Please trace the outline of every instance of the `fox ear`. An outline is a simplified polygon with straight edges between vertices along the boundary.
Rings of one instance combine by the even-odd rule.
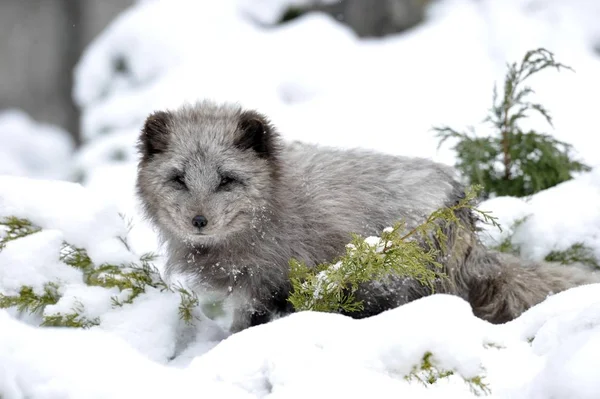
[[[251,149],[261,158],[269,158],[275,155],[276,147],[274,133],[272,127],[266,117],[254,111],[244,111],[240,116],[238,125],[239,135],[235,143],[237,147],[244,150]]]
[[[139,144],[138,148],[145,160],[152,158],[155,155],[165,151],[168,145],[169,131],[169,123],[171,119],[171,114],[164,111],[158,111],[151,114],[146,120],[140,136]]]

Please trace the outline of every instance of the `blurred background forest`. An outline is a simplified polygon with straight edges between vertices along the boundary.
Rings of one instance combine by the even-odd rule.
[[[0,5],[0,109],[19,108],[28,113],[33,119],[59,126],[71,133],[76,143],[80,144],[79,125],[79,111],[73,101],[72,93],[73,77],[71,73],[87,45],[121,12],[133,4],[133,0],[1,0]],[[327,1],[318,0],[289,5],[281,17],[281,22],[288,21],[310,11],[319,11],[327,13],[352,27],[359,36],[382,36],[403,31],[414,26],[423,20],[428,0],[359,0]]]
[[[134,0],[1,0],[0,8],[0,109],[13,108],[23,109],[35,119],[60,126],[73,134],[75,140],[79,143],[79,112],[72,99],[73,70],[85,48],[108,24],[117,14],[132,4]]]

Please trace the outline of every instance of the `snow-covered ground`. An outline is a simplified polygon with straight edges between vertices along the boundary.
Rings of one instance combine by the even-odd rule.
[[[600,286],[586,286],[555,295],[506,325],[494,326],[475,318],[464,300],[438,294],[363,321],[336,315],[300,313],[228,337],[225,320],[211,321],[198,310],[193,325],[178,319],[179,295],[151,289],[124,307],[110,306],[118,290],[84,286],[82,273],[59,260],[63,240],[86,250],[95,264],[132,262],[159,247],[154,233],[140,217],[134,193],[137,134],[148,112],[205,98],[238,102],[268,114],[284,137],[342,147],[364,147],[397,154],[428,157],[452,165],[455,155],[445,147],[439,150],[431,127],[444,124],[459,128],[480,123],[490,105],[493,83],[502,81],[506,62],[516,61],[529,49],[545,47],[577,72],[544,72],[532,82],[538,99],[554,116],[553,136],[572,143],[582,160],[595,167],[592,171],[528,199],[494,198],[479,206],[499,217],[506,231],[484,230],[482,239],[491,244],[501,242],[515,221],[528,216],[511,239],[527,258],[538,259],[581,241],[600,257],[600,161],[596,144],[600,123],[595,113],[600,100],[600,3],[594,0],[441,0],[429,8],[427,22],[408,32],[383,39],[358,39],[347,27],[324,15],[310,14],[280,27],[264,27],[281,12],[282,0],[143,0],[117,18],[87,50],[75,72],[74,97],[83,111],[84,147],[71,156],[73,146],[65,132],[36,124],[17,111],[0,114],[0,175],[0,194],[0,216],[23,216],[44,229],[40,232],[8,243],[0,253],[0,294],[13,295],[25,284],[40,294],[47,282],[58,282],[62,299],[45,310],[46,315],[68,312],[81,305],[84,315],[101,323],[88,330],[63,330],[36,327],[42,317],[21,315],[14,309],[0,312],[0,398],[227,397],[396,397],[429,398],[470,397],[474,394],[464,379],[483,375],[493,398],[597,398],[600,391]],[[429,386],[403,378],[429,351],[439,367],[456,373]],[[84,186],[70,182],[39,179],[71,179],[78,175]],[[547,128],[534,118],[530,125]]]
[[[32,120],[22,110],[10,109],[0,111],[0,175],[11,175],[35,177],[50,179],[69,179],[72,169],[70,164],[74,149],[74,143],[68,133],[54,126],[38,123]]]

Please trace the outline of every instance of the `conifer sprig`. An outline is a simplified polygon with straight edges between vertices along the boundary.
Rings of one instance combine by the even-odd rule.
[[[426,352],[423,357],[419,365],[415,365],[410,373],[404,377],[408,381],[417,381],[426,386],[434,384],[441,379],[449,378],[450,376],[455,375],[455,371],[442,368],[437,365],[432,352]],[[461,375],[461,377],[468,385],[472,392],[477,396],[490,394],[491,391],[488,385],[484,381],[484,377],[479,375],[471,378],[466,378]]]
[[[0,251],[3,250],[7,243],[14,240],[25,237],[40,231],[41,229],[33,225],[30,221],[14,217],[7,217],[0,220]]]
[[[35,293],[32,287],[28,286],[21,287],[18,294],[13,296],[5,295],[0,293],[0,308],[16,307],[19,312],[37,313],[42,311],[47,305],[55,305],[61,297],[58,291],[59,286],[56,283],[50,282],[44,285],[43,293],[41,295]]]
[[[584,243],[578,242],[563,251],[553,250],[545,258],[546,261],[553,262],[557,262],[565,265],[577,263],[580,263],[593,268],[600,269],[600,262],[596,257],[592,248],[586,246]]]
[[[43,316],[43,320],[40,326],[53,327],[64,327],[81,328],[86,329],[100,324],[100,318],[89,319],[83,316],[84,312],[84,306],[80,301],[76,301],[70,313],[62,314],[64,313],[55,313]]]

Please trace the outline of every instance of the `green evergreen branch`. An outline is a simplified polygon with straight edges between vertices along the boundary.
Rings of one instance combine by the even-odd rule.
[[[44,285],[43,293],[39,295],[35,293],[32,287],[28,286],[21,287],[18,295],[12,296],[5,295],[0,293],[0,308],[16,307],[18,311],[23,312],[36,313],[40,312],[48,305],[53,305],[57,303],[60,297],[57,284],[51,282]]]
[[[449,370],[445,370],[434,365],[432,361],[433,354],[430,352],[426,352],[423,357],[419,365],[415,365],[410,373],[404,377],[408,381],[416,380],[426,386],[436,383],[440,379],[447,378],[454,374],[454,371]]]
[[[141,294],[145,293],[147,287],[158,288],[161,292],[169,288],[160,275],[160,271],[149,263],[150,256],[140,258],[140,264],[117,265],[105,264],[93,270],[86,279],[86,283],[91,286],[98,286],[106,288],[117,288],[122,292],[128,292],[128,297],[123,302],[114,297],[111,300],[114,306],[121,306],[126,303],[131,303]]]
[[[593,249],[580,242],[572,245],[568,248],[562,251],[554,250],[548,253],[544,259],[545,261],[559,263],[563,265],[570,265],[578,263],[585,265],[592,268],[600,268],[600,261],[596,256]],[[500,243],[491,248],[499,252],[508,253],[515,255],[520,256],[521,252],[521,247],[517,245],[513,244],[513,238],[517,231],[525,222],[529,216],[524,217],[516,220],[511,227],[511,234],[507,235]]]
[[[82,316],[84,312],[84,306],[80,301],[76,301],[71,313],[63,314],[61,312],[43,316],[43,321],[40,326],[53,327],[65,327],[82,328],[86,329],[100,324],[100,318],[89,319]]]
[[[509,234],[499,243],[495,246],[491,247],[491,249],[504,253],[509,253],[515,255],[520,255],[521,248],[517,245],[513,244],[513,239],[514,235],[519,228],[524,224],[529,217],[529,215],[515,220],[511,226],[511,234]]]
[[[420,364],[413,367],[412,371],[408,375],[404,376],[405,380],[410,381],[416,380],[426,386],[437,383],[441,379],[445,379],[455,374],[455,371],[443,369],[435,364],[434,357],[431,352],[426,352],[423,357]],[[484,394],[486,395],[491,393],[489,386],[484,381],[484,376],[477,376],[470,378],[466,378],[461,375],[461,377],[469,386],[472,392],[477,396]]]
[[[35,226],[28,220],[14,217],[7,217],[0,220],[0,252],[3,250],[8,242],[36,233],[42,230],[39,227]]]
[[[199,306],[199,300],[196,294],[189,291],[180,286],[171,287],[162,278],[159,271],[153,264],[157,257],[153,252],[142,255],[137,263],[119,264],[107,264],[95,265],[85,250],[64,241],[60,250],[59,259],[64,263],[83,272],[84,283],[90,286],[96,286],[109,289],[117,288],[122,295],[110,297],[111,305],[117,307],[133,303],[138,296],[146,292],[149,287],[164,291],[178,293],[180,297],[179,316],[187,323],[192,323],[194,319],[194,309]],[[47,305],[56,304],[61,297],[58,282],[49,282],[44,287],[44,293],[38,296],[30,286],[23,286],[17,295],[12,296],[0,294],[0,308],[16,307],[19,312],[42,313]],[[4,247],[5,243],[42,231],[27,220],[13,217],[0,219],[0,252]],[[68,314],[59,313],[43,316],[42,326],[61,326],[87,328],[99,324],[99,319],[89,320],[82,316],[83,304],[79,303]],[[120,242],[129,250],[126,238],[122,238]],[[131,230],[131,222],[128,222],[128,230]]]
[[[66,264],[77,269],[79,269],[85,273],[83,274],[89,273],[93,265],[92,261],[87,254],[86,251],[81,248],[78,248],[67,243],[63,243],[59,259]]]
[[[288,299],[296,311],[307,310],[329,312],[355,312],[363,309],[362,301],[356,300],[355,294],[361,284],[373,281],[383,281],[393,276],[401,278],[410,278],[429,288],[434,292],[436,286],[446,277],[438,260],[443,256],[449,255],[447,245],[448,238],[444,229],[450,231],[449,226],[453,225],[460,229],[466,228],[456,214],[459,210],[467,208],[476,211],[472,203],[481,188],[476,186],[469,190],[457,204],[439,209],[431,213],[424,222],[408,231],[404,222],[399,222],[391,229],[386,229],[376,241],[366,239],[354,234],[351,243],[347,246],[345,255],[333,262],[310,267],[294,259],[290,260],[290,281],[292,289]],[[482,213],[484,220],[497,224],[494,218],[487,213]]]
[[[86,329],[100,324],[100,319],[98,318],[90,320],[83,318],[80,314],[76,313],[72,313],[64,314],[59,313],[47,316],[44,316],[41,326],[48,327],[62,327],[81,328]]]
[[[171,289],[180,294],[179,316],[185,323],[191,324],[195,318],[194,315],[194,311],[200,304],[197,294],[186,289],[182,285],[178,284]]]
[[[557,262],[566,265],[576,263],[580,263],[592,267],[600,269],[600,262],[596,257],[593,250],[582,243],[575,243],[570,247],[563,251],[551,251],[545,258],[546,261],[551,262]]]
[[[455,139],[453,147],[457,154],[456,166],[471,184],[482,184],[489,194],[517,196],[526,196],[556,185],[572,178],[572,172],[590,171],[590,167],[579,161],[571,159],[572,146],[548,135],[531,130],[526,132],[521,129],[519,122],[533,114],[539,114],[552,127],[552,118],[548,110],[541,104],[528,100],[535,91],[525,83],[533,75],[551,67],[558,71],[571,68],[556,61],[553,54],[545,49],[541,48],[527,52],[519,64],[515,63],[509,64],[505,77],[502,95],[498,93],[497,86],[494,86],[492,104],[484,123],[489,123],[494,129],[494,134],[490,137],[477,137],[473,128],[469,128],[469,132],[461,132],[447,126],[435,127],[439,148],[449,139]]]

